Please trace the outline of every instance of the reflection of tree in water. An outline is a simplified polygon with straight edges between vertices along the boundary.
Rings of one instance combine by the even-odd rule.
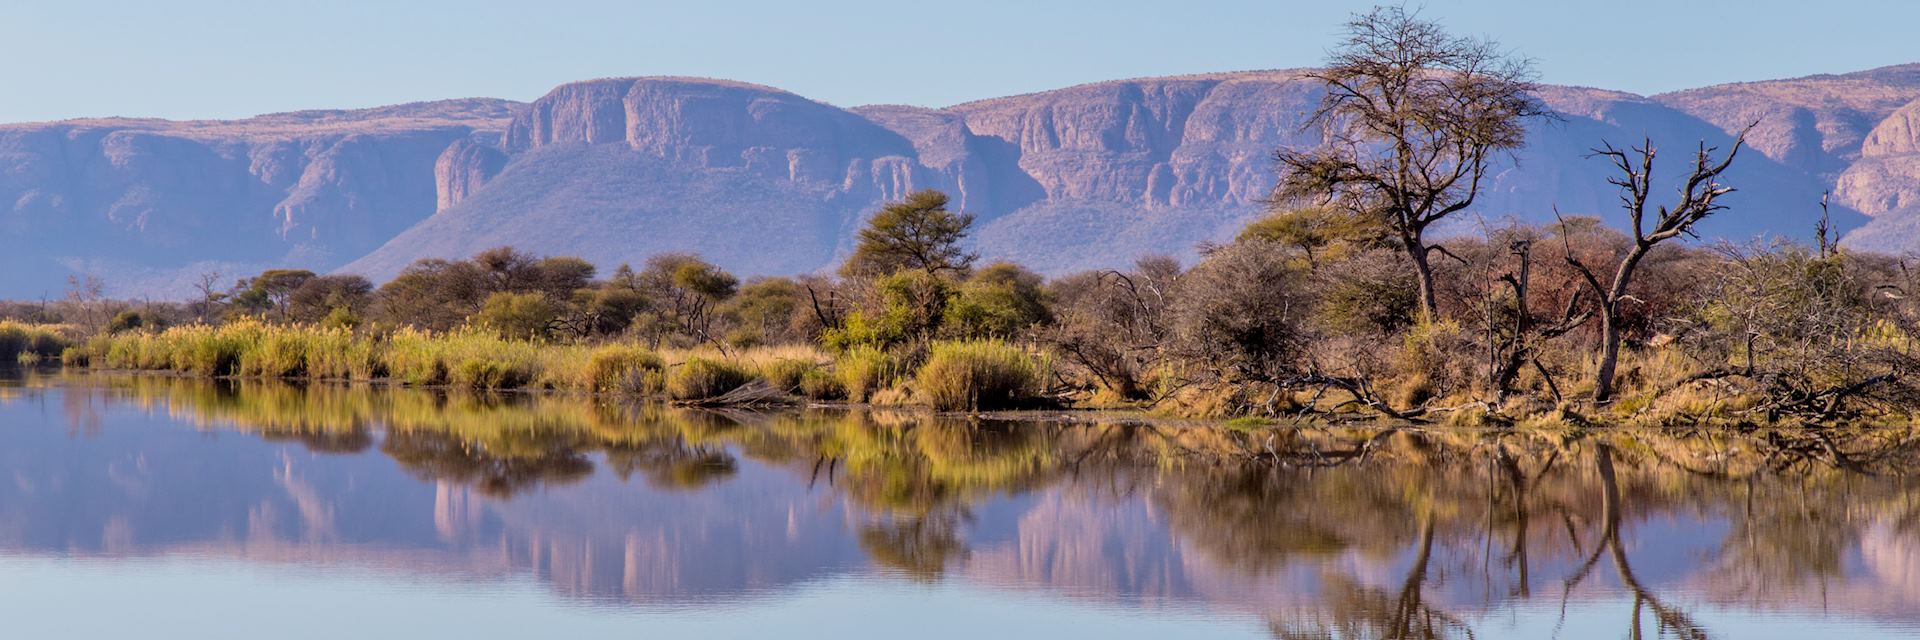
[[[876,564],[917,579],[933,579],[968,563],[977,508],[993,497],[1059,489],[1064,500],[1097,502],[1090,511],[1144,504],[1194,563],[1181,569],[1229,574],[1255,590],[1289,571],[1313,581],[1312,603],[1262,602],[1264,591],[1235,604],[1266,613],[1280,637],[1436,637],[1468,635],[1464,617],[1517,600],[1610,589],[1610,580],[1641,609],[1625,629],[1695,638],[1705,634],[1671,595],[1675,567],[1636,567],[1627,552],[1641,524],[1659,518],[1727,523],[1706,579],[1756,604],[1777,603],[1812,593],[1805,585],[1848,579],[1847,554],[1871,528],[1912,538],[1920,531],[1920,509],[1904,498],[1914,483],[1896,476],[1917,465],[1911,433],[1691,433],[1637,430],[1462,432],[1408,427],[1234,431],[1133,424],[1074,424],[968,420],[883,412],[816,410],[771,414],[729,414],[547,397],[496,398],[401,391],[337,390],[321,385],[225,389],[162,379],[115,391],[168,404],[184,414],[322,451],[364,451],[382,428],[381,450],[419,477],[470,484],[496,497],[589,476],[596,450],[622,479],[638,475],[655,488],[695,491],[725,483],[750,459],[844,502],[860,546]],[[1105,557],[1088,562],[1137,563],[1136,557]]]
[[[1421,516],[1415,555],[1399,585],[1392,590],[1365,585],[1340,574],[1326,574],[1321,615],[1292,617],[1270,620],[1269,629],[1275,637],[1287,640],[1329,638],[1443,638],[1457,635],[1472,637],[1471,627],[1457,617],[1427,604],[1425,590],[1433,557],[1435,526],[1432,515]]]
[[[931,581],[943,575],[950,563],[965,558],[968,552],[962,529],[972,516],[963,509],[954,508],[917,516],[886,518],[862,526],[859,533],[859,544],[875,563],[919,581]]]
[[[473,485],[482,493],[496,497],[509,497],[525,489],[546,484],[565,484],[583,479],[592,474],[593,465],[581,452],[566,444],[555,443],[550,446],[527,446],[540,444],[541,437],[533,434],[504,438],[523,446],[505,447],[505,453],[488,445],[442,432],[415,430],[390,431],[380,449],[418,477],[428,481],[444,480]]]
[[[1651,612],[1659,636],[1703,640],[1708,637],[1705,630],[1685,611],[1666,602],[1636,576],[1622,541],[1621,527],[1624,509],[1623,500],[1613,462],[1613,446],[1603,442],[1595,445],[1594,459],[1602,496],[1600,538],[1584,562],[1565,582],[1564,594],[1568,594],[1589,576],[1603,553],[1610,557],[1618,580],[1629,592],[1633,601],[1632,616],[1628,624],[1629,637],[1643,638],[1643,620]]]
[[[264,430],[260,434],[264,440],[280,442],[297,442],[310,451],[327,454],[351,454],[365,452],[373,446],[374,436],[370,430],[363,427],[343,430],[311,429],[290,431],[276,430]]]
[[[726,479],[737,473],[738,465],[734,457],[721,446],[691,444],[681,437],[676,436],[638,443],[613,445],[606,450],[608,465],[624,482],[637,472],[644,474],[649,486],[662,489],[679,490],[697,490]]]

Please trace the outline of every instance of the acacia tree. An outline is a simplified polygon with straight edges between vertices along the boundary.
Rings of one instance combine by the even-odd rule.
[[[1605,143],[1590,156],[1608,159],[1619,173],[1608,182],[1620,188],[1622,205],[1627,214],[1632,243],[1614,266],[1611,282],[1604,285],[1596,273],[1569,250],[1565,260],[1578,271],[1586,284],[1597,295],[1602,334],[1594,399],[1597,404],[1611,401],[1620,345],[1621,303],[1629,298],[1628,289],[1637,267],[1658,244],[1684,235],[1691,235],[1694,224],[1727,207],[1718,200],[1735,190],[1718,182],[1718,178],[1730,167],[1754,125],[1750,124],[1738,133],[1726,156],[1716,161],[1712,156],[1718,149],[1700,143],[1691,171],[1680,183],[1677,202],[1671,206],[1658,205],[1653,214],[1652,226],[1648,228],[1648,203],[1656,151],[1650,139],[1643,138],[1642,145],[1624,150]]]
[[[947,211],[949,199],[945,193],[930,189],[915,192],[898,202],[888,204],[877,213],[859,233],[858,244],[842,270],[849,275],[883,276],[902,269],[919,269],[933,276],[945,271],[965,272],[978,257],[962,249],[961,244],[974,220],[972,215]]]
[[[1532,93],[1536,87],[1531,61],[1506,54],[1492,41],[1459,37],[1398,7],[1389,6],[1356,16],[1347,24],[1346,38],[1323,69],[1305,74],[1324,85],[1326,93],[1307,125],[1322,127],[1325,143],[1310,149],[1282,148],[1275,153],[1283,173],[1272,200],[1276,206],[1292,207],[1303,201],[1323,203],[1349,215],[1384,223],[1410,259],[1418,276],[1420,312],[1427,321],[1437,316],[1434,276],[1429,257],[1440,248],[1427,242],[1426,233],[1437,221],[1473,206],[1494,155],[1522,147],[1529,119],[1548,116],[1550,112]]]

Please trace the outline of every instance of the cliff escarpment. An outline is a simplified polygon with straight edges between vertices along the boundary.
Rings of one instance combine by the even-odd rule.
[[[1305,126],[1321,90],[1298,71],[1278,70],[1122,80],[936,108],[890,105],[842,108],[762,85],[679,77],[614,78],[564,84],[529,104],[476,99],[347,111],[312,111],[219,122],[96,120],[0,126],[0,228],[7,232],[0,295],[35,295],[55,289],[68,273],[94,271],[147,288],[222,264],[236,271],[274,264],[341,269],[384,279],[419,258],[462,256],[507,243],[540,253],[577,255],[606,266],[672,251],[695,252],[746,275],[825,270],[848,250],[854,231],[879,204],[920,188],[942,189],[979,220],[974,247],[986,257],[1016,260],[1050,273],[1122,265],[1150,252],[1191,258],[1203,243],[1226,239],[1260,210],[1276,179],[1274,149],[1317,144],[1321,133]],[[1724,148],[1744,124],[1756,122],[1751,148],[1727,179],[1740,190],[1702,231],[1725,239],[1811,234],[1822,193],[1833,191],[1834,215],[1851,246],[1896,251],[1913,250],[1920,221],[1920,65],[1847,74],[1710,87],[1650,97],[1600,89],[1546,86],[1538,94],[1558,117],[1535,123],[1525,149],[1499,159],[1480,200],[1450,230],[1582,214],[1616,218],[1610,166],[1587,156],[1596,145],[1660,144],[1659,177],[1678,174],[1698,143]]]

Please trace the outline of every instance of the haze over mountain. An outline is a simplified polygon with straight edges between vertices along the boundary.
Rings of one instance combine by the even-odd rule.
[[[771,87],[717,80],[655,77],[592,80],[564,85],[529,104],[483,98],[357,110],[295,112],[233,121],[85,120],[0,126],[0,297],[57,296],[68,273],[99,272],[119,295],[176,295],[199,273],[218,269],[230,279],[278,265],[356,272],[381,280],[422,257],[461,257],[503,243],[542,253],[577,255],[607,267],[667,251],[694,251],[745,275],[799,273],[827,268],[849,249],[854,229],[881,203],[918,188],[941,188],[978,219],[976,249],[1051,273],[1125,264],[1146,252],[1191,256],[1199,243],[1227,238],[1258,211],[1276,176],[1270,154],[1281,145],[1313,145],[1318,134],[1300,127],[1320,95],[1315,84],[1285,70],[1124,80],[934,108],[903,106],[834,107]],[[1701,228],[1709,237],[1810,236],[1822,191],[1834,190],[1834,215],[1851,246],[1890,252],[1920,247],[1920,64],[1846,74],[1715,86],[1647,97],[1600,89],[1548,86],[1539,95],[1562,117],[1535,125],[1528,147],[1501,167],[1465,227],[1507,219],[1550,220],[1553,210],[1615,218],[1608,166],[1585,153],[1605,140],[1623,146],[1652,137],[1666,172],[1679,171],[1699,142],[1725,147],[1738,127],[1757,121],[1752,152],[1735,163],[1731,209]]]

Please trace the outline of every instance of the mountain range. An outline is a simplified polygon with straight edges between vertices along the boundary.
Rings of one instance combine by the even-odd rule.
[[[1297,69],[1111,81],[935,108],[889,105],[840,108],[775,88],[731,81],[669,77],[599,79],[562,85],[530,103],[474,98],[354,110],[301,111],[222,122],[112,118],[0,125],[0,297],[58,297],[69,274],[99,273],[116,295],[178,296],[202,272],[237,278],[274,265],[355,272],[381,281],[420,257],[456,258],[498,245],[586,258],[606,267],[670,251],[694,251],[742,275],[807,273],[827,268],[849,250],[855,229],[878,205],[918,188],[940,188],[979,220],[972,240],[983,257],[1012,259],[1049,274],[1125,264],[1148,252],[1191,258],[1200,244],[1227,238],[1258,212],[1277,175],[1271,153],[1281,146],[1315,144],[1320,134],[1302,126],[1322,92]],[[1891,253],[1920,249],[1920,63],[1838,75],[1720,85],[1650,96],[1583,87],[1543,86],[1538,95],[1558,116],[1534,124],[1526,148],[1502,161],[1474,211],[1452,223],[1456,232],[1510,220],[1549,221],[1556,211],[1619,218],[1608,164],[1587,154],[1603,142],[1624,146],[1654,141],[1664,176],[1682,170],[1700,143],[1725,149],[1738,129],[1755,122],[1750,148],[1728,176],[1731,209],[1702,226],[1704,236],[1741,241],[1764,235],[1811,236],[1823,193],[1832,192],[1832,215],[1850,247]]]

